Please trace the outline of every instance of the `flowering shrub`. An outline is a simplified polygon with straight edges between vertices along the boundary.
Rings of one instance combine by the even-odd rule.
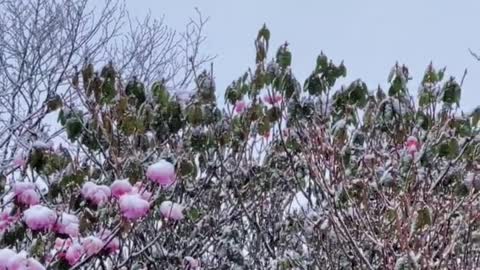
[[[477,124],[480,118],[480,109],[468,114],[458,112],[462,86],[454,78],[444,79],[445,70],[428,65],[415,103],[407,87],[410,78],[407,67],[396,64],[390,73],[387,93],[380,88],[371,91],[361,79],[337,88],[336,82],[347,75],[344,63],[336,64],[321,52],[303,88],[291,70],[292,55],[287,44],[281,45],[272,61],[268,60],[270,32],[264,25],[256,39],[256,67],[232,83],[225,91],[226,105],[221,109],[217,104],[213,74],[193,68],[195,89],[187,100],[168,90],[168,81],[162,79],[148,86],[134,76],[128,81],[111,62],[98,71],[88,62],[79,70],[73,69],[68,91],[75,93],[76,100],[65,102],[59,94],[49,103],[50,113],[58,115],[61,136],[51,140],[33,139],[26,149],[18,149],[6,174],[0,224],[1,240],[0,269],[350,269],[473,269],[479,258],[477,250],[478,238],[479,140]]]

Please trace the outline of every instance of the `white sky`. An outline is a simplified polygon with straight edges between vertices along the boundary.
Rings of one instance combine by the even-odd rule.
[[[218,89],[218,95],[222,96],[226,86],[254,64],[254,50],[253,41],[259,28],[266,22],[271,32],[271,46],[270,55],[274,54],[279,45],[288,40],[293,56],[293,69],[296,76],[303,85],[304,80],[314,67],[316,57],[322,50],[337,63],[344,59],[348,72],[348,82],[361,77],[371,89],[380,84],[385,90],[387,77],[391,67],[397,62],[408,65],[414,80],[410,85],[411,92],[415,93],[426,66],[432,60],[437,68],[447,66],[447,75],[453,75],[460,80],[466,67],[469,71],[464,84],[462,104],[465,110],[470,110],[478,104],[480,80],[480,64],[468,52],[469,48],[480,52],[480,0],[460,0],[456,1],[436,0],[408,0],[396,1],[374,0],[301,1],[267,0],[244,0],[238,1],[222,0],[204,0],[200,1],[188,0],[167,1],[157,0],[126,0],[133,15],[142,15],[149,10],[156,16],[166,15],[166,22],[173,27],[180,29],[194,13],[194,8],[198,7],[204,16],[209,16],[210,20],[206,28],[207,40],[204,48],[207,53],[219,55],[214,62],[214,67]]]

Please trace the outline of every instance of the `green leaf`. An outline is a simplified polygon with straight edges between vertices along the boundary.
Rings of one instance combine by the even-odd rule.
[[[267,135],[270,131],[271,127],[271,124],[268,118],[264,116],[258,124],[258,130],[259,134],[263,136]]]
[[[259,31],[257,36],[257,40],[259,40],[263,37],[265,39],[266,43],[266,50],[268,51],[270,36],[270,32],[268,28],[267,29],[266,24],[264,24],[262,28]]]
[[[46,162],[46,157],[44,151],[43,151],[39,149],[33,149],[30,153],[29,160],[29,164],[33,170],[34,169],[36,172],[40,172],[44,167]]]
[[[184,127],[183,113],[182,110],[181,106],[178,102],[174,101],[171,101],[168,106],[168,110],[169,118],[168,123],[169,129],[171,133],[176,133],[181,129]]]
[[[17,222],[13,227],[6,231],[3,235],[3,243],[1,243],[5,246],[14,246],[20,238],[21,239],[25,239],[27,230],[26,229],[22,222]]]
[[[421,89],[419,93],[419,106],[423,108],[424,108],[432,104],[436,101],[435,98],[434,94],[432,92],[425,89]]]
[[[248,108],[247,115],[249,120],[254,121],[258,120],[260,118],[264,115],[263,113],[263,109],[262,105],[258,104],[254,104],[256,105],[253,105]]]
[[[276,57],[277,63],[281,66],[279,67],[285,68],[289,67],[291,65],[292,57],[291,52],[288,50],[287,45],[288,44],[284,44],[278,49]]]
[[[450,138],[452,139],[447,140],[441,144],[440,145],[438,149],[438,154],[440,157],[444,157],[451,160],[455,158],[458,154],[460,150],[458,142],[455,138]]]
[[[126,95],[131,97],[135,97],[137,101],[138,106],[139,105],[145,102],[146,98],[144,83],[138,82],[136,77],[134,77],[133,80],[128,83],[125,90]]]
[[[432,223],[431,209],[427,208],[429,207],[425,207],[417,211],[417,217],[415,221],[415,229],[417,230],[421,230],[426,227],[431,225]]]
[[[45,244],[41,237],[38,237],[32,241],[32,243],[30,247],[30,253],[29,251],[30,256],[35,257],[42,257],[44,254],[45,248]]]
[[[202,107],[199,105],[193,105],[187,112],[187,122],[191,124],[193,126],[197,126],[203,123],[203,117],[204,119]]]
[[[47,100],[47,112],[51,112],[56,110],[62,107],[63,106],[63,102],[61,96],[57,94],[55,94],[55,95]]]
[[[163,107],[166,107],[168,103],[170,96],[163,82],[155,82],[152,87],[152,94],[155,99],[155,101]]]
[[[82,186],[85,181],[86,173],[85,171],[78,170],[64,176],[60,181],[59,183],[59,187],[63,190],[67,188],[74,188]]]
[[[280,120],[281,116],[282,116],[282,112],[279,107],[275,106],[274,106],[267,110],[266,115],[268,118],[270,122],[275,122],[279,120]]]
[[[188,220],[192,221],[194,223],[198,221],[199,221],[202,216],[202,215],[199,209],[193,207],[188,210],[190,211],[187,211],[187,216]]]
[[[368,96],[368,89],[365,83],[360,80],[356,80],[350,85],[348,89],[349,93],[349,103],[352,104],[356,105],[360,108],[362,108],[366,105]]]
[[[416,115],[416,123],[424,130],[428,130],[431,128],[432,124],[432,119],[421,111],[418,111]]]
[[[127,177],[132,185],[139,181],[143,179],[144,175],[144,169],[143,169],[141,161],[131,158],[133,159],[128,159],[128,160],[124,166],[124,171],[125,177]]]
[[[78,118],[71,118],[67,120],[66,119],[65,128],[68,139],[72,142],[76,141],[80,136],[82,132],[83,126],[83,125],[82,121]]]
[[[326,88],[323,82],[320,78],[320,76],[316,73],[312,73],[307,79],[304,84],[304,89],[307,90],[310,95],[317,96],[321,95],[326,89]]]
[[[442,101],[445,103],[450,104],[454,104],[459,105],[461,94],[461,89],[459,84],[452,78],[447,82],[445,83],[442,89]]]
[[[197,169],[195,164],[191,161],[187,160],[182,160],[179,164],[179,169],[180,175],[184,177],[189,176],[195,177],[197,173]]]
[[[398,215],[396,210],[392,208],[388,209],[387,209],[385,213],[385,218],[387,223],[392,223],[396,220]]]
[[[107,104],[111,103],[114,99],[116,95],[116,93],[115,84],[113,79],[107,79],[103,82],[102,87],[102,94],[101,101],[103,104]]]
[[[236,102],[237,101],[242,99],[242,95],[237,89],[232,86],[228,86],[225,92],[225,99],[230,102],[230,104],[234,105]]]
[[[320,70],[325,69],[328,67],[328,60],[327,56],[322,53],[324,52],[321,52],[319,56],[317,58],[317,63],[316,70]]]

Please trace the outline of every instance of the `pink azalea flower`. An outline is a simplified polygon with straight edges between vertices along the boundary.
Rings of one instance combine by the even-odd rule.
[[[13,191],[15,195],[18,195],[27,190],[31,189],[35,189],[35,187],[34,183],[28,182],[15,182],[13,185]]]
[[[169,162],[165,160],[160,160],[160,161],[156,163],[149,166],[147,170],[146,175],[149,179],[161,185],[162,186],[167,187],[171,185],[175,182],[175,169],[173,165]]]
[[[164,201],[160,206],[160,211],[163,216],[168,219],[176,220],[180,220],[184,219],[184,216],[182,212],[185,208],[179,204],[171,202],[172,201]]]
[[[263,97],[264,102],[265,102],[273,106],[279,103],[283,100],[283,97],[281,95],[277,94],[271,95],[268,94]]]
[[[13,184],[13,192],[15,196],[17,202],[24,205],[29,206],[38,204],[40,201],[40,195],[36,192],[34,183],[29,182],[17,182]]]
[[[235,103],[234,109],[236,113],[243,113],[246,109],[247,105],[246,107],[246,102],[242,100],[240,100]]]
[[[17,202],[21,203],[21,204],[29,206],[39,204],[40,202],[40,195],[33,189],[29,189],[17,195]]]
[[[116,253],[120,248],[120,242],[118,238],[116,237],[114,237],[105,247],[104,249],[110,254],[112,253]],[[99,236],[102,241],[107,242],[112,236],[112,232],[109,230],[103,230],[103,231]]]
[[[141,182],[137,182],[133,187],[131,193],[135,194],[139,194],[144,200],[149,201],[151,200],[153,195],[151,191],[150,193],[145,186]]]
[[[119,204],[122,215],[126,218],[130,220],[135,220],[140,218],[144,216],[148,213],[150,206],[149,202],[141,198],[141,196],[137,194],[126,194],[119,198]]]
[[[129,179],[125,179],[121,180],[117,180],[112,183],[110,187],[111,191],[113,196],[118,199],[121,196],[132,191],[132,186],[128,180]]]
[[[78,262],[84,253],[83,246],[78,243],[74,243],[66,250],[65,257],[66,261],[72,266]]]
[[[6,248],[2,249],[0,249],[0,270],[7,270],[9,266],[9,261],[17,255],[13,250]]]
[[[10,270],[20,270],[27,269],[28,265],[26,256],[23,255],[25,254],[15,254],[8,260],[7,265],[7,269]]]
[[[420,150],[420,144],[415,136],[411,136],[407,139],[406,144],[406,149],[409,154],[413,156],[416,153]]]
[[[102,240],[100,238],[93,236],[88,236],[90,237],[86,237],[83,241],[83,247],[86,252],[87,256],[89,256],[97,254],[102,250],[104,244]]]
[[[1,233],[5,232],[8,228],[18,220],[18,215],[14,216],[11,216],[10,213],[12,209],[8,208],[1,212],[0,213],[0,233]]]
[[[32,270],[44,270],[46,269],[41,263],[36,260],[32,258],[28,258],[30,259],[27,259],[27,268],[25,269]]]
[[[109,187],[104,185],[96,185],[95,183],[91,182],[86,182],[83,186],[81,192],[82,196],[88,201],[93,204],[97,206],[101,206],[105,204],[109,199],[111,195],[111,192]]]
[[[56,221],[57,217],[54,211],[44,206],[38,205],[34,205],[36,206],[32,206],[24,212],[24,220],[27,225],[30,229],[34,231],[47,230],[52,228]]]
[[[79,234],[79,218],[74,215],[66,213],[62,213],[62,214],[57,221],[53,229],[56,233],[64,235],[67,235],[71,237],[77,237]]]

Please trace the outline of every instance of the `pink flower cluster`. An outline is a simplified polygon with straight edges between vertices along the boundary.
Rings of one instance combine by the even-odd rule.
[[[264,101],[265,102],[273,106],[283,101],[283,97],[281,95],[277,94],[272,95],[266,94],[263,99]]]
[[[86,182],[83,186],[81,192],[82,196],[90,203],[96,206],[100,207],[107,203],[111,195],[111,192],[109,187],[104,185],[98,185],[92,182]]]
[[[117,180],[112,183],[110,187],[112,195],[116,198],[118,199],[119,198],[123,195],[131,192],[133,188],[128,179],[124,179],[120,180]]]
[[[143,217],[148,213],[150,206],[149,200],[151,199],[152,195],[141,183],[138,183],[134,186],[131,185],[128,179],[121,179],[113,182],[110,187],[107,186],[97,185],[91,182],[85,183],[82,189],[83,197],[93,204],[100,206],[107,202],[110,195],[117,199],[123,217],[132,221],[136,220]]]
[[[73,241],[69,239],[64,240],[59,238],[56,239],[54,248],[59,253],[59,258],[65,260],[68,264],[72,266],[79,262],[84,255],[89,256],[96,255],[103,251],[109,254],[116,253],[119,249],[120,243],[117,237],[114,237],[109,243],[105,245],[106,241],[108,241],[112,236],[110,230],[105,230],[97,236],[89,236],[84,238],[79,241]]]
[[[39,205],[35,205],[24,211],[24,220],[28,227],[33,231],[43,231],[52,229],[55,224],[57,219],[57,215],[54,211],[47,207]]]
[[[5,248],[0,250],[0,270],[42,270],[46,269],[42,264],[33,258],[27,258],[26,252],[17,253],[11,249]]]
[[[416,137],[412,136],[411,136],[407,138],[406,145],[406,150],[409,154],[413,156],[419,151],[421,146]]]
[[[53,232],[54,231],[58,234],[63,236],[76,237],[79,235],[79,220],[77,216],[70,214],[66,213],[62,213],[53,228]]]
[[[247,106],[246,102],[242,100],[240,100],[236,102],[234,108],[235,112],[241,114],[239,113],[243,113],[246,110]]]
[[[150,203],[142,198],[139,194],[126,194],[121,196],[119,200],[119,204],[122,214],[126,219],[131,220],[136,220],[145,216],[148,212],[150,207]]]
[[[160,160],[160,161],[151,165],[147,168],[146,176],[152,181],[164,187],[168,187],[175,183],[175,170],[174,165],[169,162],[165,160]]]
[[[13,224],[18,220],[18,215],[13,216],[10,214],[11,210],[12,209],[8,208],[6,209],[0,213],[0,233],[2,233],[6,231]]]
[[[40,200],[40,196],[35,189],[36,187],[34,183],[28,182],[18,182],[13,184],[13,191],[15,198],[16,202],[22,205],[26,206],[30,206],[34,205],[39,204]]]
[[[184,207],[179,204],[171,202],[172,201],[165,201],[161,203],[160,207],[160,211],[163,216],[167,219],[176,220],[180,220],[184,219],[184,217],[183,213]]]

